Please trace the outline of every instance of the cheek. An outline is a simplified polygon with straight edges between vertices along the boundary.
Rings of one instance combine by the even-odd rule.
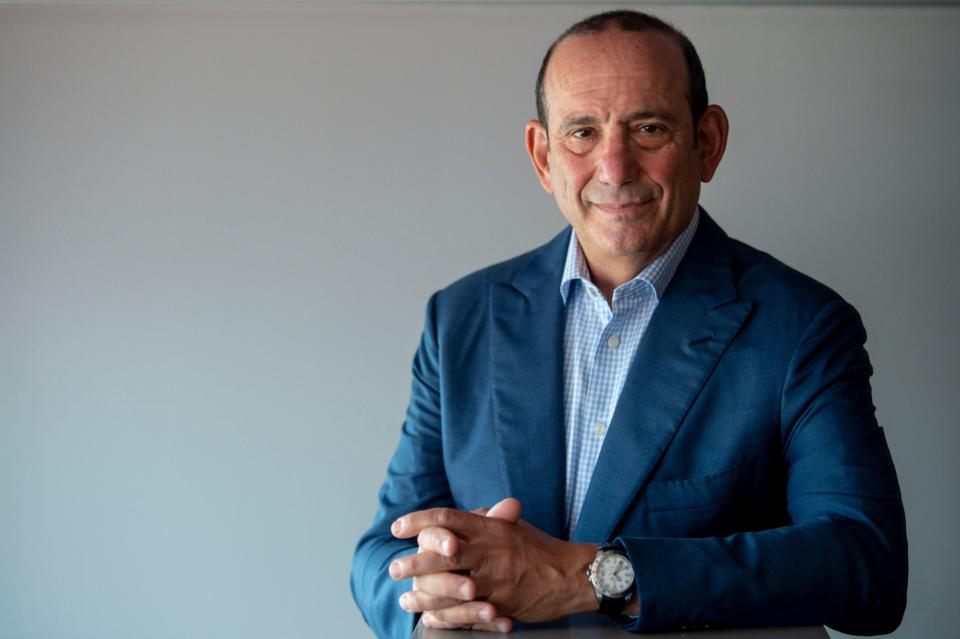
[[[644,170],[651,179],[667,191],[671,190],[677,181],[681,173],[681,165],[676,158],[670,155],[657,155],[648,159],[644,164]]]
[[[584,186],[589,180],[591,173],[589,169],[582,161],[572,160],[564,158],[554,165],[556,169],[552,175],[552,182],[555,192],[566,200],[580,201],[580,194]]]
[[[675,198],[689,195],[691,188],[695,189],[699,182],[699,166],[697,161],[687,152],[667,155],[655,159],[651,164],[649,171],[650,176]]]

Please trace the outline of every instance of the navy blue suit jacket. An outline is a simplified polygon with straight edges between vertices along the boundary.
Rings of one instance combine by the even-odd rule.
[[[572,542],[622,541],[636,569],[640,614],[628,629],[643,631],[687,625],[828,625],[844,632],[868,634],[892,631],[900,622],[905,604],[907,561],[904,515],[895,471],[872,405],[864,330],[856,311],[832,291],[758,251],[731,239],[705,214],[640,343],[599,456]],[[389,466],[375,519],[356,547],[351,582],[354,596],[367,622],[381,637],[408,638],[416,620],[396,603],[411,582],[394,582],[386,572],[391,559],[415,551],[415,544],[391,538],[389,523],[402,514],[439,505],[473,510],[512,495],[522,502],[524,519],[553,536],[564,537],[563,307],[560,286],[569,229],[542,248],[472,274],[434,295],[428,306],[422,341],[414,360],[411,399],[397,450]]]

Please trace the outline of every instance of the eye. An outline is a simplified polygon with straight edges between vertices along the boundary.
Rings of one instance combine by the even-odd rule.
[[[651,136],[658,135],[664,133],[665,131],[664,127],[656,124],[644,124],[636,127],[636,131],[642,135]]]
[[[589,126],[581,126],[583,127],[572,128],[567,130],[562,133],[565,148],[571,152],[580,155],[590,152],[599,142],[602,138],[601,132],[596,128]]]

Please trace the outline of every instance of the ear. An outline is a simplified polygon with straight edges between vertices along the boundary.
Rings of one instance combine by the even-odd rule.
[[[526,148],[532,162],[533,167],[542,186],[549,194],[553,193],[550,175],[549,158],[549,143],[546,130],[543,124],[537,120],[531,120],[526,124],[525,133]]]
[[[700,178],[702,182],[708,182],[712,179],[725,151],[729,127],[728,119],[723,109],[717,105],[709,105],[701,117],[698,127],[698,146],[700,158]]]

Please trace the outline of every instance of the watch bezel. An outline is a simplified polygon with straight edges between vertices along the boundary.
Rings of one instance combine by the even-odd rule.
[[[633,567],[626,553],[618,548],[603,548],[598,551],[597,555],[591,565],[591,581],[596,592],[606,597],[613,599],[617,599],[625,597],[629,592],[633,586],[635,575]],[[621,557],[625,559],[633,576],[625,588],[617,591],[609,590],[601,583],[602,578],[599,568],[607,561],[615,557]]]

